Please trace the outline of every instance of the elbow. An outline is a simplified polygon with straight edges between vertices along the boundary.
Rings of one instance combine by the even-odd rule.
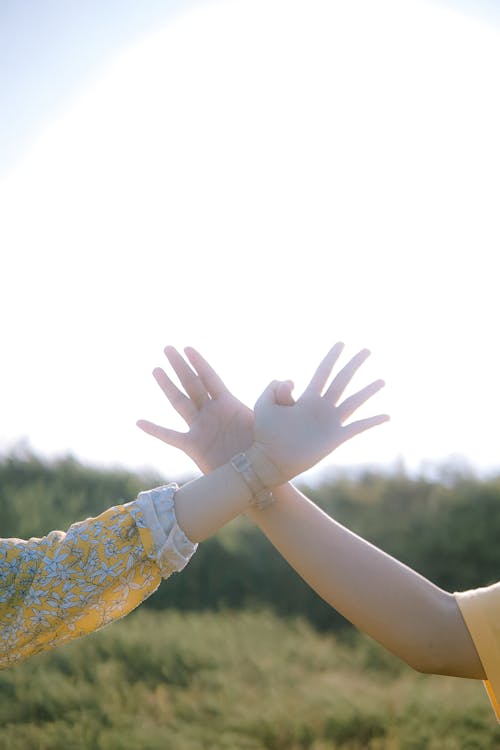
[[[454,596],[445,592],[440,591],[434,602],[434,607],[428,609],[428,617],[419,623],[418,633],[413,633],[413,642],[408,647],[403,657],[407,664],[418,673],[479,679],[484,679],[484,671],[472,641],[460,613]]]
[[[386,643],[391,651],[415,671],[422,674],[430,674],[443,675],[450,674],[450,649],[449,628],[450,612],[453,606],[450,595],[434,586],[427,586],[417,601],[412,601],[401,617],[397,630],[392,632],[395,636],[390,644]]]
[[[447,654],[442,653],[436,642],[419,640],[413,637],[399,642],[390,644],[381,640],[378,641],[409,667],[416,672],[423,674],[446,675],[454,675],[448,662]]]
[[[422,652],[417,655],[413,655],[410,659],[405,659],[406,663],[415,671],[422,674],[443,675],[450,675],[449,669],[442,658],[437,658],[434,654]]]
[[[441,651],[435,642],[430,641],[418,643],[414,641],[409,649],[405,649],[405,653],[401,656],[408,666],[415,671],[422,674],[431,674],[438,675],[447,674],[446,658]]]

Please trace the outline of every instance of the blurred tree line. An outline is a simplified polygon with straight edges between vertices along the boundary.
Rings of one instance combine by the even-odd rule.
[[[390,474],[365,471],[355,475],[338,475],[318,487],[301,488],[331,516],[449,591],[460,590],[492,583],[500,578],[500,476],[482,480],[463,467],[443,467],[434,477],[410,477],[403,469]],[[309,588],[278,554],[260,531],[243,518],[238,518],[213,538],[203,543],[185,571],[163,583],[146,605],[152,608],[172,608],[188,610],[271,608],[280,615],[302,615],[320,629],[342,626],[346,622]],[[98,514],[111,505],[133,500],[139,491],[166,482],[165,478],[152,475],[139,475],[119,469],[99,469],[86,466],[71,458],[48,462],[30,454],[20,455],[13,454],[0,458],[0,520],[2,537],[42,536],[53,528],[65,529],[73,522]]]

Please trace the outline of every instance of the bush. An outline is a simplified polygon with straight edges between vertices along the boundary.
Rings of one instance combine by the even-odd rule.
[[[497,725],[481,684],[470,681],[426,676],[413,673],[364,637],[356,635],[346,645],[331,634],[320,634],[303,620],[278,618],[270,612],[164,613],[142,610],[98,633],[36,657],[0,674],[0,750],[207,750],[332,750],[456,750],[471,749],[491,750],[498,746]],[[378,649],[383,655],[378,659],[371,657],[366,668],[367,655]],[[395,669],[375,666],[393,660]]]

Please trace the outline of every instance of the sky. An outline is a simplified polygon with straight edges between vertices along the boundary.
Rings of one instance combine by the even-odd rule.
[[[271,378],[294,378],[298,395],[322,356],[337,339],[346,342],[345,359],[367,345],[373,355],[352,385],[353,389],[382,376],[388,385],[361,413],[389,412],[392,421],[341,447],[310,476],[339,467],[406,467],[417,472],[460,460],[479,472],[497,472],[500,464],[496,435],[500,417],[496,255],[499,249],[500,105],[498,95],[500,12],[493,2],[444,1],[226,0],[68,3],[3,0],[0,6],[0,215],[2,387],[0,391],[0,452],[26,446],[45,458],[72,455],[89,464],[153,469],[170,478],[193,472],[191,461],[139,431],[135,420],[143,418],[182,428],[151,376],[166,344],[199,347],[240,399],[251,406]]]

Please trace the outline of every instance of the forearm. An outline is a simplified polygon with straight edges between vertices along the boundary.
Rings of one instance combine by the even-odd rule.
[[[175,499],[176,514],[180,526],[189,538],[195,542],[200,542],[212,535],[224,525],[237,516],[248,509],[252,496],[249,488],[239,473],[228,463],[201,477],[186,484],[177,491]]]
[[[67,532],[54,531],[41,539],[0,539],[0,667],[4,667],[34,654],[96,630],[128,613],[156,590],[162,578],[183,567],[195,549],[176,524],[173,500],[173,486],[142,493],[135,502],[111,508],[99,516],[72,525]]]
[[[476,678],[484,678],[482,666],[454,598],[417,573],[350,531],[332,519],[290,484],[274,490],[276,502],[264,511],[251,511],[249,515],[292,566],[317,593],[357,627],[375,639],[389,650],[420,671]]]

